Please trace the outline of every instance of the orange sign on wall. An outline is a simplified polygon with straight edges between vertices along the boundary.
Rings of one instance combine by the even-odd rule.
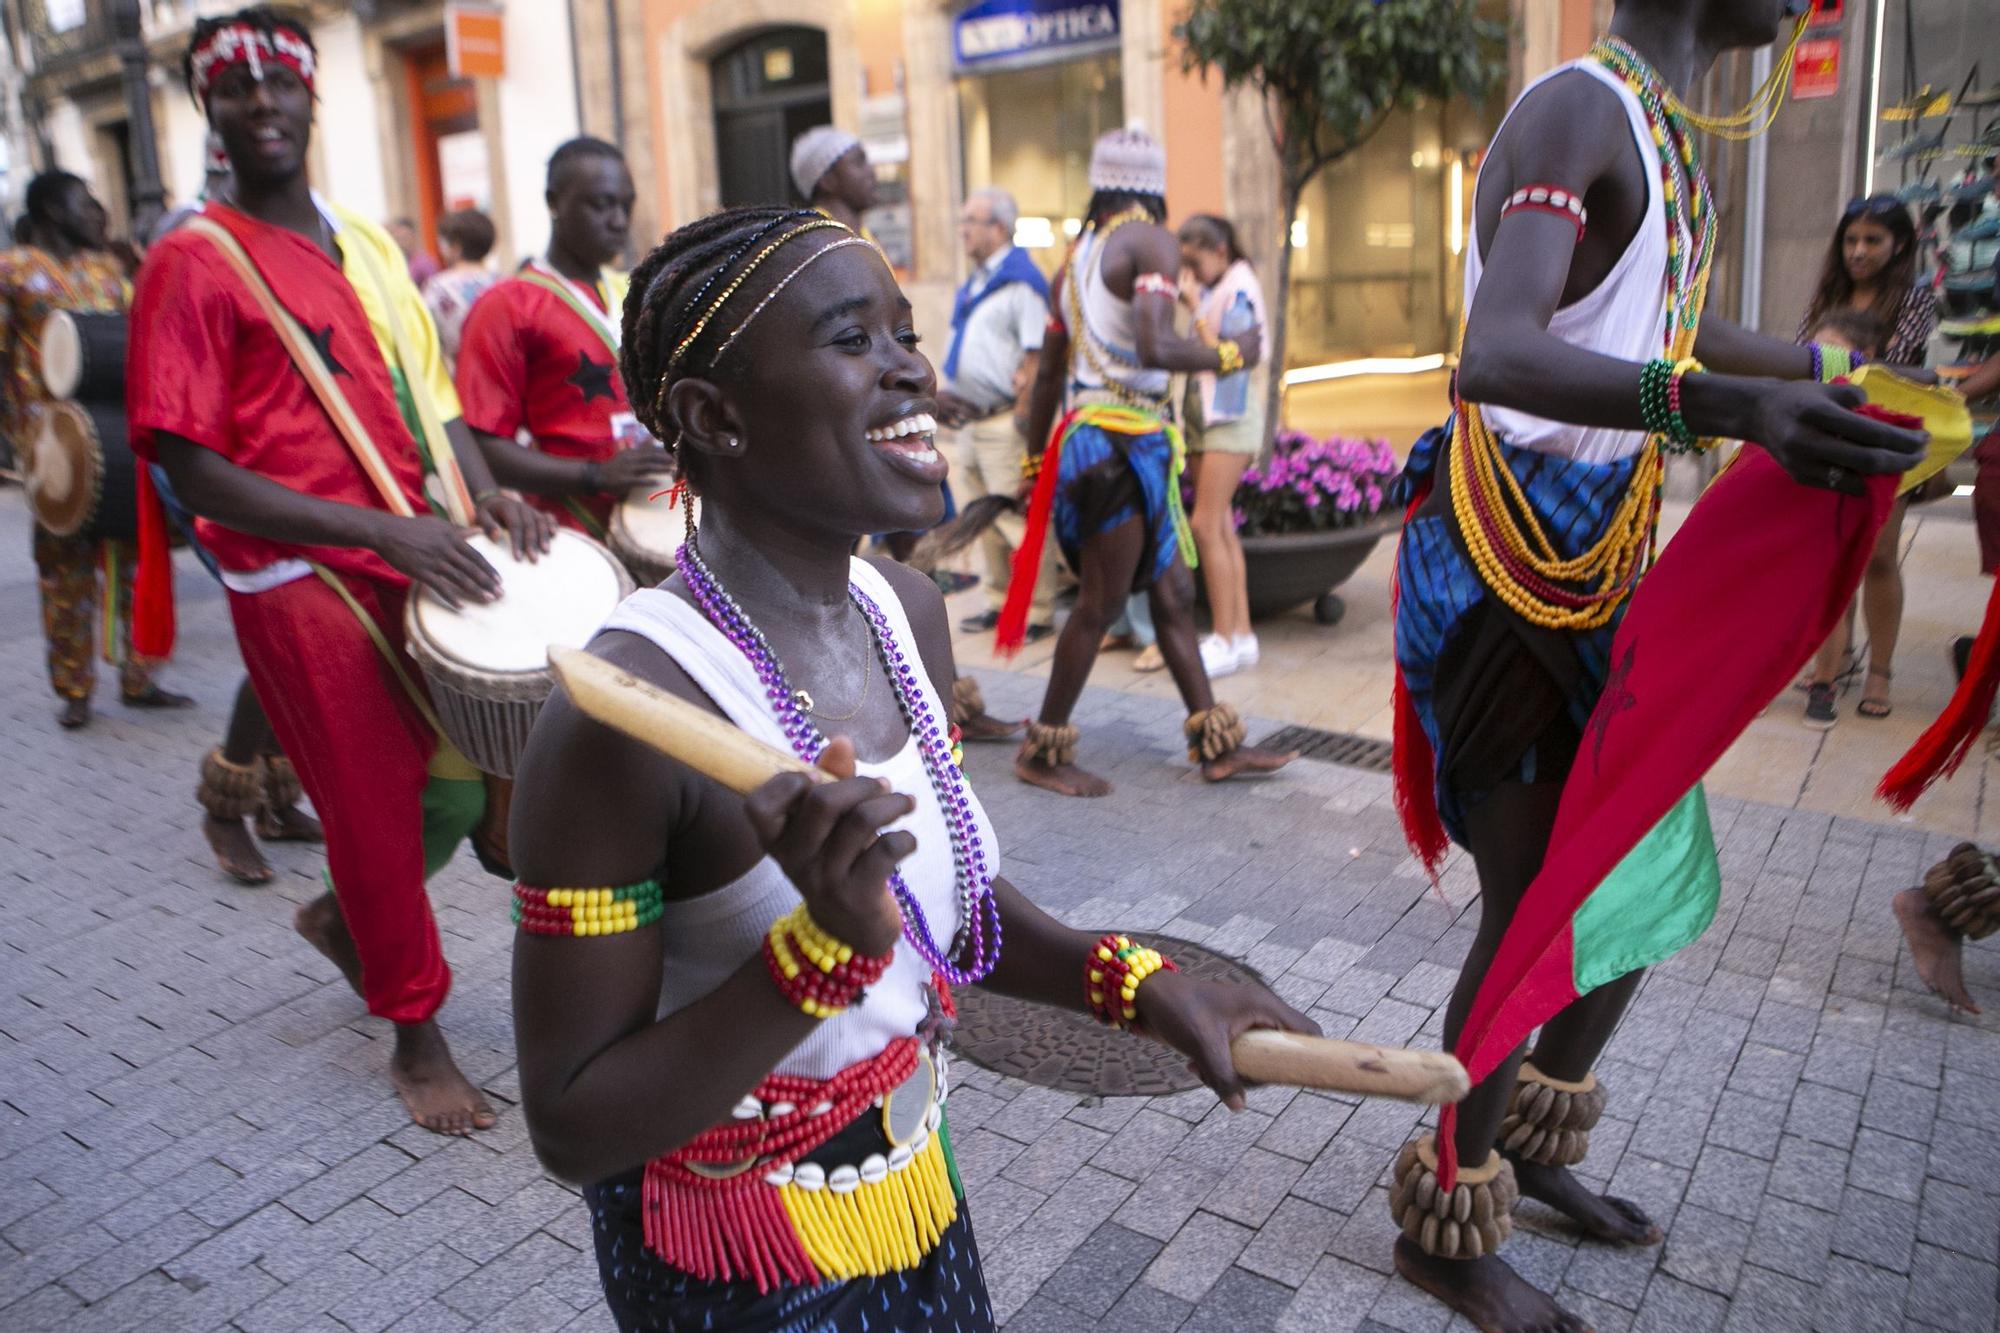
[[[1801,100],[1830,97],[1838,94],[1841,41],[1838,37],[1808,38],[1800,42],[1796,51],[1791,90],[1794,99]]]
[[[504,41],[504,20],[501,11],[492,5],[454,2],[445,7],[445,26],[449,72],[456,78],[502,78],[505,74]]]

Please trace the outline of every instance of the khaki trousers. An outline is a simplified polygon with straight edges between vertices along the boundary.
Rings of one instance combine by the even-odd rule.
[[[953,488],[961,507],[989,494],[1016,495],[1021,485],[1021,465],[1027,450],[1010,414],[1002,414],[958,429],[953,446]],[[1018,512],[1004,515],[982,535],[981,544],[986,570],[984,588],[989,608],[997,612],[1005,603],[1014,554],[1024,539],[1027,519]],[[1028,624],[1052,625],[1056,553],[1053,539],[1044,542]]]

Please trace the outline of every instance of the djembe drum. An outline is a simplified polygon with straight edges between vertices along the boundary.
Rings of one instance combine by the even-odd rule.
[[[406,621],[408,647],[427,681],[440,723],[448,739],[482,772],[510,778],[534,721],[553,685],[547,662],[550,647],[581,647],[635,585],[611,552],[578,532],[559,528],[550,550],[533,562],[514,559],[510,549],[477,534],[468,543],[500,573],[503,591],[499,601],[450,608],[425,588],[409,597]]]
[[[25,490],[37,524],[54,535],[130,541],[137,537],[136,460],[131,451],[123,408],[113,403],[58,401],[44,405],[40,429],[24,467]]]
[[[128,320],[124,313],[64,311],[53,312],[42,325],[39,343],[40,371],[44,388],[51,399],[114,402],[123,402],[128,333]]]

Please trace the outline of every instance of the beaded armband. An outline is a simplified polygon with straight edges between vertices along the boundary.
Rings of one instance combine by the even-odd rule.
[[[1654,358],[1642,368],[1640,382],[1640,404],[1642,425],[1648,434],[1660,437],[1665,451],[1677,453],[1691,452],[1700,446],[1699,436],[1686,421],[1681,410],[1681,381],[1684,375],[1702,371],[1700,363],[1689,357],[1677,363],[1663,358]]]
[[[1163,296],[1169,300],[1179,303],[1179,291],[1175,283],[1162,274],[1154,273],[1141,273],[1134,279],[1133,292],[1135,297],[1144,294],[1151,294]]]
[[[772,924],[764,941],[763,956],[776,985],[790,1003],[812,1018],[827,1018],[839,1013],[859,999],[866,988],[878,982],[893,958],[893,947],[881,956],[862,955],[817,926],[804,903]]]
[[[1100,1021],[1114,1028],[1129,1028],[1137,1018],[1136,997],[1139,986],[1150,976],[1161,971],[1179,971],[1174,963],[1156,950],[1134,943],[1126,936],[1106,933],[1097,943],[1086,962],[1086,994],[1091,1010]]]
[[[1223,339],[1214,344],[1218,357],[1218,373],[1225,375],[1231,374],[1243,368],[1244,360],[1238,343],[1232,339]]]
[[[663,910],[663,896],[659,881],[651,879],[623,886],[539,888],[517,883],[513,889],[512,921],[527,933],[574,937],[599,936],[631,932],[657,922]]]
[[[1580,239],[1587,225],[1587,213],[1580,197],[1560,187],[1538,184],[1521,188],[1510,195],[1503,205],[1500,216],[1504,218],[1517,211],[1535,211],[1553,214],[1573,223]]]

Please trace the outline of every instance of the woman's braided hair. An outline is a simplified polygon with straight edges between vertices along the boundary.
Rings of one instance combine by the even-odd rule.
[[[675,230],[633,270],[623,312],[620,369],[635,416],[655,437],[673,450],[678,433],[664,411],[665,391],[672,381],[710,371],[713,349],[721,342],[722,321],[711,322],[677,365],[669,362],[714,295],[724,290],[730,274],[783,227],[820,217],[816,210],[769,206],[750,206],[721,211]],[[758,292],[746,290],[758,282],[737,293],[733,306],[748,310]]]

